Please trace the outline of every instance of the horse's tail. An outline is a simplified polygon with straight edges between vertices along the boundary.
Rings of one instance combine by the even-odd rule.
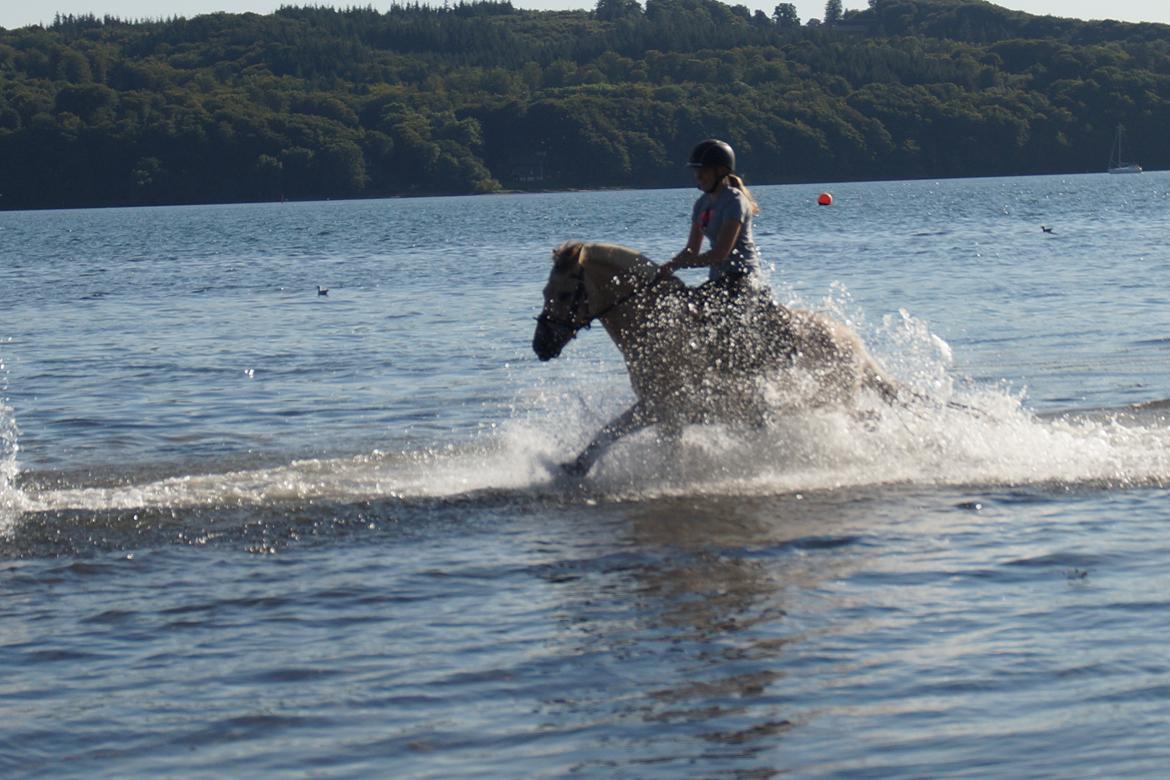
[[[875,364],[870,364],[863,369],[862,386],[879,394],[882,400],[891,406],[897,403],[907,406],[913,403],[935,406],[944,405],[948,408],[988,418],[991,414],[972,406],[951,400],[941,404],[922,393],[901,385],[883,374]]]
[[[862,386],[877,393],[885,403],[892,405],[903,398],[902,388],[897,383],[886,376],[874,363],[871,362],[863,368],[862,377]]]

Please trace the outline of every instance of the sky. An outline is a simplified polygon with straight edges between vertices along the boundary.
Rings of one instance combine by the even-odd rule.
[[[216,11],[269,13],[284,5],[332,5],[343,8],[372,6],[383,11],[390,6],[389,0],[171,0],[161,3],[156,0],[41,0],[35,3],[24,0],[0,0],[0,26],[9,29],[35,24],[50,24],[55,14],[113,16],[126,20],[168,18],[174,16],[191,17]],[[1085,19],[1111,19],[1134,22],[1143,21],[1170,24],[1170,3],[1165,0],[1002,0],[996,5],[1037,15],[1049,15]],[[597,0],[511,0],[515,7],[537,9],[569,9],[592,8]],[[802,21],[824,15],[825,0],[795,0],[794,4]],[[770,13],[779,0],[723,0],[731,4],[741,4]],[[868,5],[864,0],[844,0],[843,9],[863,9]],[[429,0],[429,5],[440,5],[442,0]]]

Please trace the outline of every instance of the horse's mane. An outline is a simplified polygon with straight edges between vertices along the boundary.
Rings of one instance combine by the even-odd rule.
[[[592,261],[622,271],[636,269],[645,273],[645,269],[656,267],[653,263],[638,251],[621,245],[602,243],[590,243],[578,241],[569,241],[554,250],[554,270],[559,273],[570,273]]]
[[[579,241],[570,241],[562,244],[553,250],[553,267],[555,272],[560,273],[570,273],[576,269],[580,262],[580,257],[584,244]]]

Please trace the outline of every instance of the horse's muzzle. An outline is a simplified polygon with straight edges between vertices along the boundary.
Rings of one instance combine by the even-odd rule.
[[[539,360],[545,362],[558,357],[564,347],[575,335],[575,330],[563,324],[552,321],[543,313],[538,319],[532,343],[533,349]]]

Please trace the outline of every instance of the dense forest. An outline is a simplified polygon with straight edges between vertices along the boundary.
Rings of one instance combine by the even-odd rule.
[[[712,135],[734,143],[752,183],[1103,171],[1116,125],[1125,125],[1128,150],[1148,168],[1170,167],[1170,26],[1035,17],[976,0],[870,0],[868,9],[844,13],[830,0],[824,18],[801,22],[786,2],[770,14],[708,0],[599,0],[592,11],[525,11],[494,0],[443,6],[395,5],[388,10],[286,7],[271,15],[227,14],[145,21],[60,16],[49,28],[0,29],[0,209],[485,192],[507,189],[682,186],[690,182],[680,166],[693,142]]]

